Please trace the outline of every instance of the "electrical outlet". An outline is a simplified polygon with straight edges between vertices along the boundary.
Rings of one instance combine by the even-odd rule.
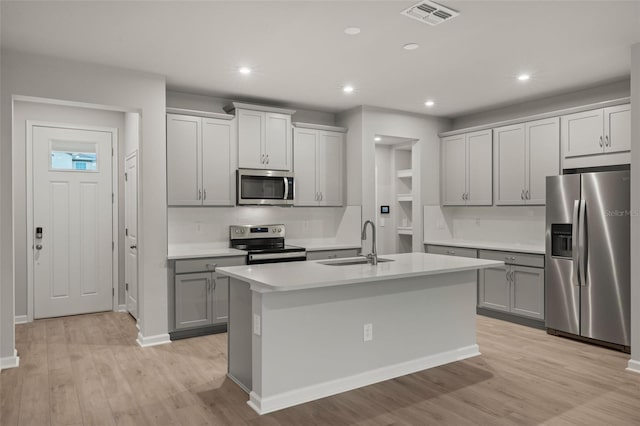
[[[373,340],[373,331],[372,324],[370,323],[368,324],[364,324],[363,329],[363,338],[364,342],[371,341]]]
[[[253,333],[256,335],[260,336],[261,334],[261,316],[257,314],[254,314],[253,317]]]

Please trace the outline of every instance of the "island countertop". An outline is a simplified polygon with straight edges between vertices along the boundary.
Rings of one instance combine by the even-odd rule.
[[[408,253],[406,254],[382,255],[379,259],[390,259],[390,262],[381,262],[375,266],[367,264],[340,266],[322,264],[335,261],[307,261],[237,266],[216,268],[217,272],[248,283],[253,291],[264,292],[299,290],[387,280],[474,270],[503,265],[501,261],[468,258],[421,253]],[[339,259],[344,262],[349,259]]]

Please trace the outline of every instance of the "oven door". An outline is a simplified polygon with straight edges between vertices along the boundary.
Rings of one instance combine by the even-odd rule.
[[[294,197],[294,180],[293,173],[289,172],[261,170],[255,170],[239,169],[237,172],[237,205],[293,205]]]
[[[272,263],[285,262],[302,261],[306,260],[306,251],[299,251],[295,252],[267,253],[248,254],[248,264],[259,264]]]

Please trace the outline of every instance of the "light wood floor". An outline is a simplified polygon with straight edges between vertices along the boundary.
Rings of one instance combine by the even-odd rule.
[[[246,405],[247,395],[226,377],[226,334],[177,341],[167,345],[142,349],[135,344],[136,324],[126,313],[104,313],[39,321],[17,326],[16,338],[21,364],[19,368],[2,371],[0,376],[1,396],[0,425],[60,425],[103,424],[155,425],[168,424],[195,425],[421,425],[434,424],[457,425],[545,424],[562,425],[640,425],[640,375],[625,371],[628,355],[548,335],[541,331],[478,316],[478,333],[482,356],[392,380],[260,417]]]

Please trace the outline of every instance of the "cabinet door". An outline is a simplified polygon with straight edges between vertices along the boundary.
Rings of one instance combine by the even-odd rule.
[[[234,205],[235,181],[235,145],[233,136],[235,121],[203,118],[202,123],[202,175],[203,205]]]
[[[568,158],[602,153],[604,148],[604,141],[603,128],[604,118],[602,109],[587,111],[568,115],[561,117],[561,137],[564,157]]]
[[[197,206],[202,204],[201,179],[201,165],[200,161],[201,147],[201,119],[197,117],[171,114],[167,114],[167,188],[168,206]]]
[[[237,110],[238,130],[238,168],[263,169],[267,166],[264,161],[265,116],[265,113],[260,111],[244,110]]]
[[[604,133],[605,139],[605,152],[611,152],[630,151],[631,147],[631,117],[630,104],[604,108],[604,117],[605,129]]]
[[[511,312],[520,315],[537,319],[544,319],[544,269],[540,268],[533,268],[517,266],[512,266],[513,276],[511,295]]]
[[[466,205],[492,205],[492,134],[491,130],[486,130],[467,134],[467,183],[466,187],[468,196]]]
[[[526,188],[527,190],[525,203],[544,205],[546,202],[546,177],[558,175],[560,171],[560,141],[559,118],[556,117],[551,119],[532,122],[525,124],[526,145],[527,159],[525,166]]]
[[[465,135],[458,135],[443,138],[441,142],[442,156],[442,205],[465,205],[464,195],[466,191],[466,148]]]
[[[213,323],[226,323],[228,320],[229,294],[229,277],[214,273],[212,274],[213,286]]]
[[[484,308],[507,312],[509,312],[510,298],[510,282],[507,278],[507,272],[510,270],[506,267],[497,267],[493,268],[489,268],[479,271],[478,296],[478,306]]]
[[[184,274],[175,276],[175,326],[176,330],[209,325],[213,322],[213,315],[210,294],[210,273],[195,273],[193,274]]]
[[[317,175],[318,189],[320,193],[320,204],[326,206],[343,206],[343,180],[344,158],[344,134],[336,132],[320,131],[317,147]]]
[[[297,206],[313,206],[319,204],[318,188],[316,182],[317,177],[316,162],[316,148],[318,141],[318,131],[309,129],[296,128],[294,131],[294,142],[293,151],[294,159],[295,185],[294,204]]]
[[[291,116],[286,114],[270,113],[266,113],[266,133],[264,153],[266,154],[266,168],[274,170],[291,170]]]
[[[521,124],[493,129],[494,160],[495,174],[496,181],[495,185],[496,193],[496,205],[517,205],[524,204],[525,180],[525,126]]]

